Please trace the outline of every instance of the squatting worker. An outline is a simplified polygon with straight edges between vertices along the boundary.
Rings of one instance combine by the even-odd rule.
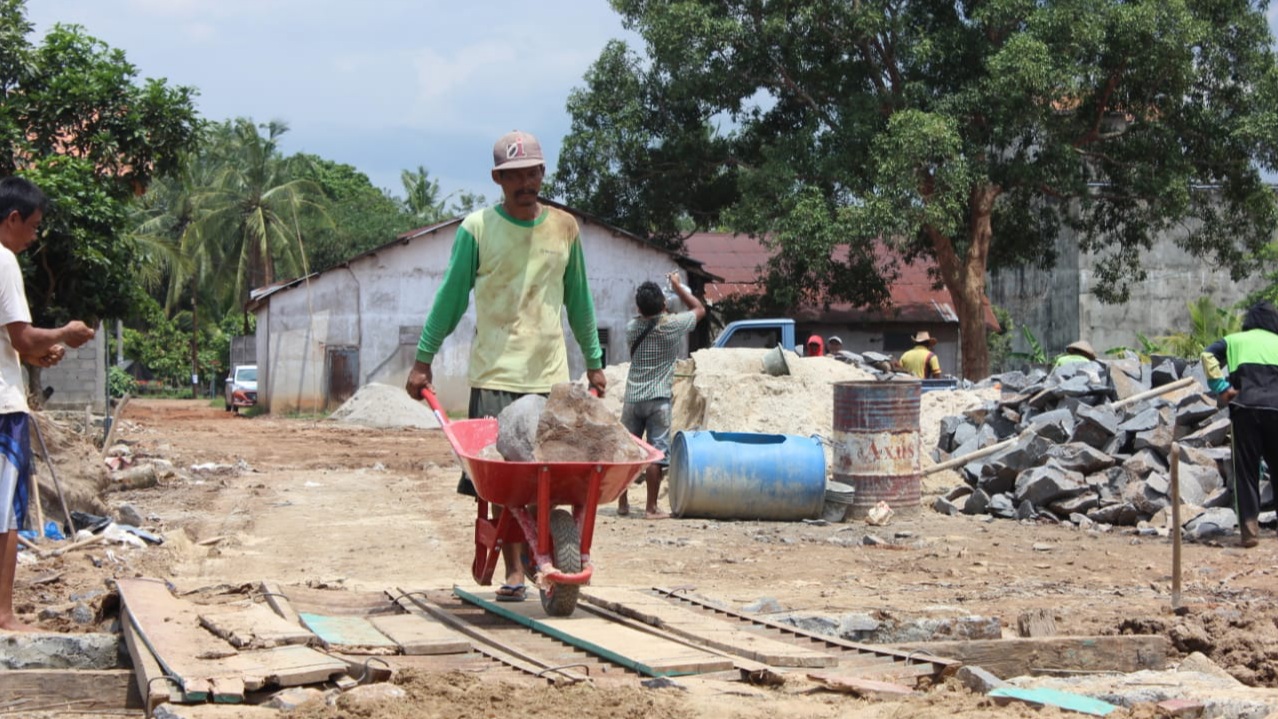
[[[836,355],[843,350],[842,349],[843,344],[841,338],[836,335],[829,337],[826,341],[826,346],[827,354],[832,355]]]
[[[915,346],[901,356],[900,363],[903,369],[910,374],[919,378],[941,378],[941,371],[939,361],[933,349],[939,340],[932,338],[927,331],[919,331],[911,339]]]
[[[627,338],[631,358],[623,404],[621,422],[634,436],[643,438],[656,449],[668,454],[674,372],[683,337],[694,330],[697,324],[705,315],[704,305],[681,283],[678,272],[671,272],[667,277],[671,287],[688,311],[675,314],[669,313],[664,293],[656,283],[649,281],[642,283],[636,292],[636,306],[640,314],[627,324]],[[658,509],[658,498],[663,466],[668,466],[668,458],[650,465],[645,469],[646,489],[645,519],[662,519],[669,516]],[[623,492],[618,499],[618,515],[629,514],[628,496]]]
[[[1096,361],[1097,357],[1096,352],[1088,342],[1084,340],[1079,340],[1067,346],[1064,354],[1060,355],[1054,362],[1053,369],[1071,363]]]
[[[476,323],[469,361],[468,381],[471,388],[468,412],[470,418],[495,417],[508,405],[526,394],[548,394],[553,384],[570,381],[561,313],[565,307],[571,329],[585,359],[588,383],[602,396],[607,385],[577,221],[571,214],[539,203],[539,193],[545,174],[543,154],[536,137],[516,130],[501,137],[494,145],[492,179],[503,190],[501,204],[471,213],[462,222],[456,234],[449,265],[425,323],[406,387],[409,395],[420,400],[422,389],[433,385],[432,362],[446,337],[455,329],[467,310],[472,289],[475,297]],[[522,601],[525,595],[522,544],[507,544],[502,548],[506,577],[497,594],[500,601]],[[474,496],[474,486],[464,476],[457,491]]]
[[[94,330],[81,321],[72,321],[56,330],[33,328],[20,266],[16,257],[34,242],[48,202],[42,191],[29,181],[16,177],[0,178],[0,322],[6,331],[0,333],[0,533],[0,631],[39,631],[34,627],[20,622],[14,613],[12,600],[15,582],[19,515],[25,513],[30,469],[29,427],[27,395],[20,362],[49,368],[61,361],[66,351],[63,345],[78,347],[93,339]]]
[[[1222,404],[1228,404],[1232,422],[1235,508],[1239,521],[1241,546],[1249,548],[1258,545],[1259,531],[1261,459],[1265,461],[1271,472],[1278,467],[1278,443],[1273,438],[1278,436],[1278,311],[1268,302],[1261,301],[1247,310],[1240,332],[1229,335],[1207,347],[1201,357],[1212,391],[1218,394]],[[1228,368],[1228,379],[1223,376],[1222,367]]]

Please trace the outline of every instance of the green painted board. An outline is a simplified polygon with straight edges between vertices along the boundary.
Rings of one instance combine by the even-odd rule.
[[[359,616],[329,616],[302,612],[299,615],[305,626],[313,632],[328,646],[385,648],[394,650],[399,645],[375,628],[369,620]]]
[[[672,642],[592,615],[579,613],[570,617],[551,617],[546,615],[538,602],[498,603],[490,591],[483,597],[477,592],[454,587],[453,591],[456,596],[485,610],[646,676],[679,676],[729,670],[734,666],[730,658]]]
[[[1053,706],[1072,711],[1097,716],[1104,716],[1116,710],[1117,706],[1091,697],[1045,688],[1029,689],[1010,687],[1003,687],[989,692],[988,696],[997,699],[1001,698],[1017,700],[1033,704]]]

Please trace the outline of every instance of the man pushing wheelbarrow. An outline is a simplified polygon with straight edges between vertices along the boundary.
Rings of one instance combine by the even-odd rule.
[[[471,419],[494,417],[515,400],[529,394],[548,395],[552,385],[570,380],[560,310],[566,308],[571,329],[585,358],[588,383],[602,397],[606,388],[593,302],[588,284],[577,222],[571,214],[539,203],[539,193],[546,171],[539,142],[529,133],[516,131],[502,136],[493,147],[492,180],[501,187],[503,195],[500,204],[468,214],[457,230],[449,265],[421,333],[415,363],[405,385],[410,397],[421,399],[423,389],[433,389],[432,360],[467,311],[472,290],[475,296],[476,326],[470,354],[468,378],[471,389],[468,414]],[[502,544],[505,578],[497,593],[498,601],[522,601],[526,594],[522,543]],[[458,488],[459,493],[476,496],[474,484],[464,474]]]

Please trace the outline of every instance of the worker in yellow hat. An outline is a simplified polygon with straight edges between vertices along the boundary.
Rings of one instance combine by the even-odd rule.
[[[938,358],[932,349],[938,342],[937,338],[932,338],[927,331],[919,331],[910,339],[916,344],[913,348],[902,355],[899,362],[907,373],[919,378],[941,378],[941,370]]]
[[[1054,362],[1053,369],[1072,363],[1096,361],[1097,355],[1095,351],[1087,341],[1083,340],[1079,340],[1067,346],[1065,353],[1059,356]]]

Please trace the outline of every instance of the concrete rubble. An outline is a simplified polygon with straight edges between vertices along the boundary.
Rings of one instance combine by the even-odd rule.
[[[1147,524],[1171,505],[1170,465],[1173,441],[1178,445],[1180,500],[1190,506],[1183,529],[1188,537],[1204,539],[1234,531],[1237,525],[1230,489],[1232,470],[1228,414],[1207,391],[1200,367],[1168,359],[1148,365],[1132,358],[1114,361],[1071,363],[1049,372],[1010,372],[988,378],[983,384],[1001,384],[1003,396],[957,416],[944,417],[933,458],[937,463],[964,456],[1010,439],[1009,446],[966,463],[959,470],[966,483],[937,499],[932,508],[944,514],[992,515],[999,518],[1071,523],[1087,530]],[[1121,401],[1187,377],[1199,380],[1184,387],[1128,404]],[[1273,496],[1267,479],[1262,482],[1262,496]]]

